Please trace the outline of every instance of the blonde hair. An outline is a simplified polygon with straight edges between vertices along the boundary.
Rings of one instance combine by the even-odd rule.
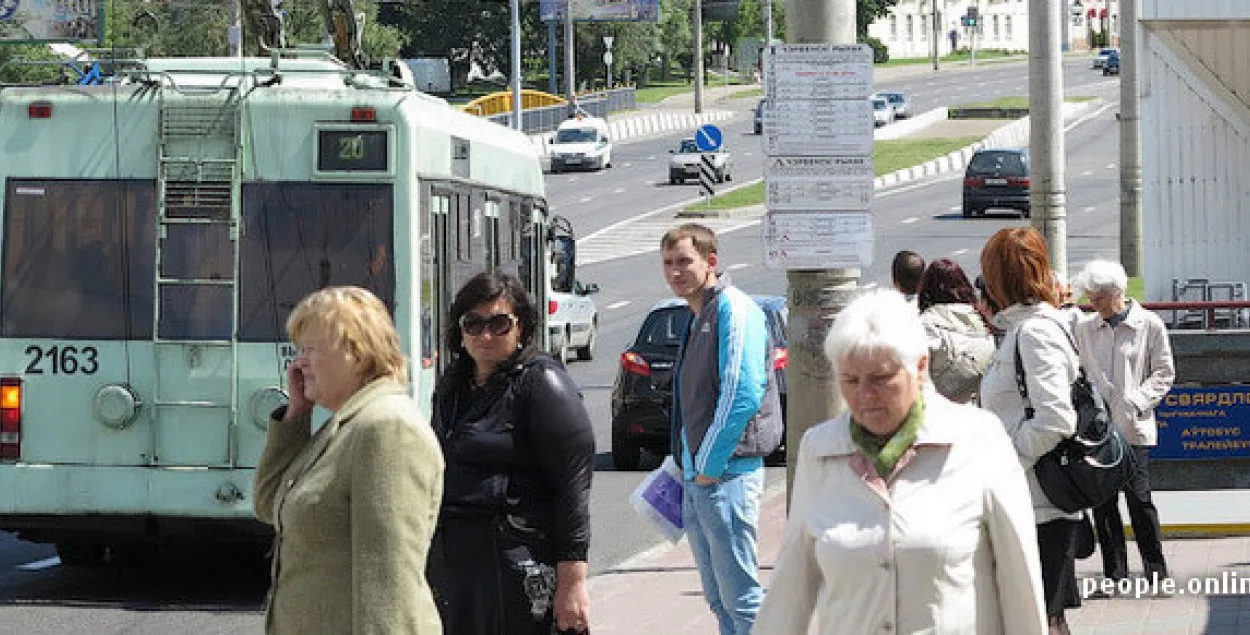
[[[351,286],[323,288],[304,298],[292,311],[286,323],[286,330],[293,343],[304,334],[314,332],[324,336],[360,361],[364,367],[364,374],[367,380],[388,377],[400,383],[407,383],[407,362],[399,347],[399,338],[392,319],[385,305],[371,292],[363,288]]]

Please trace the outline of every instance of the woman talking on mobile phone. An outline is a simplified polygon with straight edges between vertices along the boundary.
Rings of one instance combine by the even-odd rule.
[[[300,302],[287,320],[287,332],[300,352],[287,369],[291,401],[272,414],[264,451],[257,467],[254,485],[254,504],[257,517],[275,527],[271,587],[267,598],[266,632],[270,634],[439,634],[442,628],[425,575],[426,559],[442,494],[444,462],[435,435],[408,394],[406,365],[393,322],[384,304],[369,291],[356,287],[331,287],[315,292]],[[334,413],[315,434],[310,429],[314,404]]]
[[[451,307],[445,339],[450,360],[434,391],[433,423],[447,461],[445,494],[429,561],[429,575],[447,635],[551,635],[553,626],[560,632],[582,633],[589,629],[589,602],[586,582],[589,541],[589,496],[595,448],[593,430],[576,385],[562,365],[539,350],[539,316],[533,300],[516,276],[487,271],[470,278],[456,294]]]

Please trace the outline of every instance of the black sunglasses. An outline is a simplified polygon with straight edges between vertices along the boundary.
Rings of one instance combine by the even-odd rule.
[[[499,313],[486,317],[470,312],[462,315],[459,321],[460,327],[463,333],[470,336],[479,336],[488,331],[492,336],[498,337],[506,335],[510,332],[518,320],[516,316],[508,313]]]

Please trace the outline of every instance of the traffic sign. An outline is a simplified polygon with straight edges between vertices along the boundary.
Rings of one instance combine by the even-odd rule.
[[[723,143],[723,133],[718,127],[712,124],[705,124],[698,129],[696,133],[696,144],[699,150],[703,152],[715,152],[719,151]]]
[[[613,62],[613,54],[611,50],[606,50],[603,55],[603,62],[608,65],[611,65]]]
[[[773,101],[798,99],[805,100],[819,100],[867,98],[872,92],[873,73],[871,48],[866,45],[787,44],[770,46],[765,60],[766,96]]]

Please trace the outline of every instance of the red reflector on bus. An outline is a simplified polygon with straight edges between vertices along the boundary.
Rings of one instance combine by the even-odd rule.
[[[6,384],[0,385],[0,408],[7,409],[17,409],[21,407],[21,385]]]
[[[50,119],[52,115],[52,104],[48,102],[35,102],[28,105],[28,114],[30,119]]]
[[[353,107],[351,111],[351,121],[356,122],[376,122],[376,112],[374,108],[370,107]]]
[[[15,377],[2,377],[0,381],[0,460],[9,460],[21,458],[21,425],[22,379]]]
[[[16,410],[5,409],[0,411],[0,437],[5,433],[10,433],[15,434],[19,432],[21,420],[20,411]],[[8,442],[3,441],[1,437],[0,442]]]

